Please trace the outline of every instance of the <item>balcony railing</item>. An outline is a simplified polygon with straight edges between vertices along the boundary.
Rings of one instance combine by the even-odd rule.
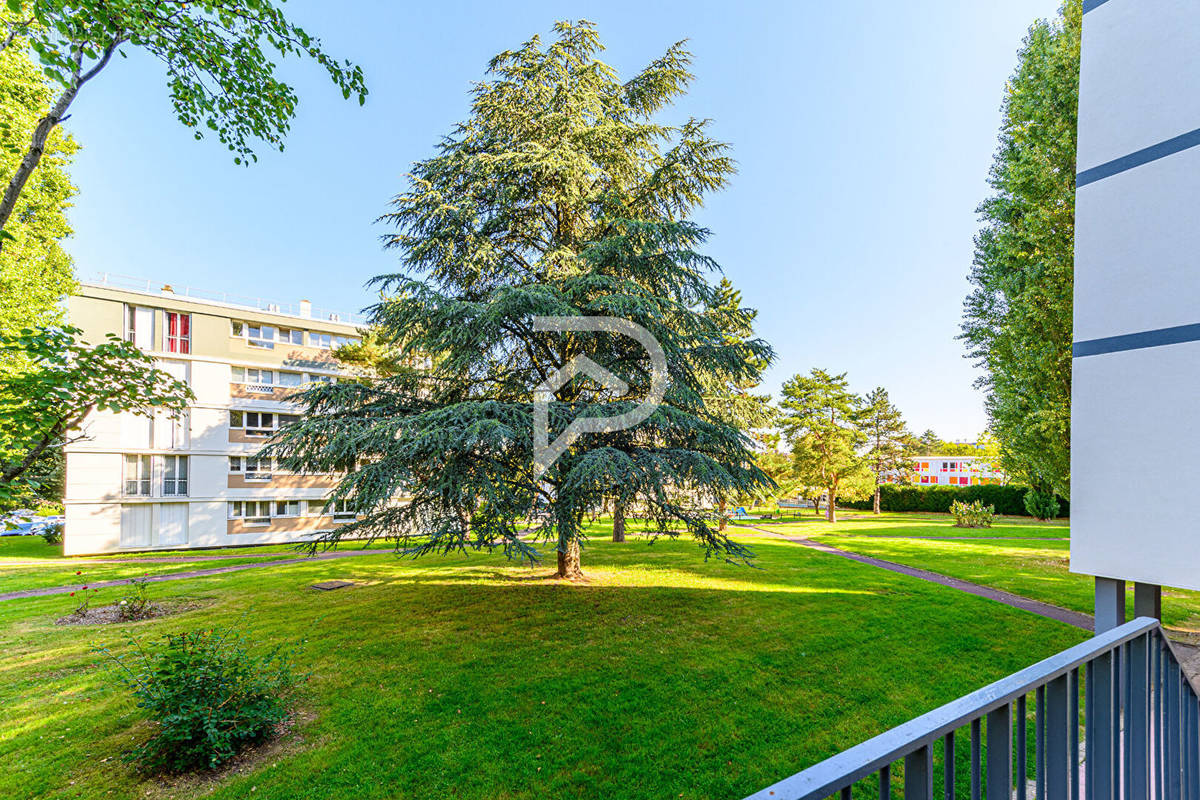
[[[754,794],[746,800],[818,800],[822,798],[892,797],[892,780],[902,781],[904,800],[932,800],[936,773],[941,775],[939,791],[945,798],[1040,800],[1151,800],[1200,800],[1200,701],[1156,619],[1140,618],[1058,654],[849,749]],[[959,734],[969,737],[969,755],[956,749]],[[1028,715],[1031,696],[1035,713]]]

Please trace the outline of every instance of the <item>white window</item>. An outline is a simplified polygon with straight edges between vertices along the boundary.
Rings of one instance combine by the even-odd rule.
[[[276,414],[268,412],[245,412],[245,431],[248,436],[269,436],[275,430]]]
[[[309,346],[324,349],[330,349],[332,345],[332,336],[329,334],[322,334],[309,332]]]
[[[246,325],[247,339],[248,346],[266,349],[273,349],[276,336],[276,330],[273,326]]]
[[[331,376],[311,373],[308,376],[309,381],[313,383],[333,383],[335,379]]]
[[[188,456],[163,456],[163,496],[186,496],[188,492]]]
[[[264,525],[269,524],[271,514],[270,501],[233,501],[228,503],[228,513],[230,519],[243,519],[247,525]]]
[[[270,481],[273,473],[272,465],[272,459],[265,457],[246,457],[244,460],[244,476],[247,481]]]
[[[125,455],[124,460],[124,494],[128,496],[151,496],[151,457],[147,455]]]
[[[325,513],[331,515],[335,521],[350,521],[356,519],[357,515],[348,500],[342,499],[329,502],[326,507]]]
[[[186,314],[174,312],[165,312],[166,322],[166,351],[174,353],[190,354],[190,339],[191,321],[190,314]]]
[[[229,424],[232,429],[244,429],[248,436],[268,436],[274,432],[278,415],[273,412],[259,412],[231,410]]]
[[[303,345],[304,341],[304,331],[295,329],[284,329],[280,328],[278,332],[279,334],[278,338],[280,342],[295,345]]]
[[[275,501],[275,517],[298,517],[301,513],[301,502],[298,500],[288,500],[284,501]]]
[[[285,387],[297,387],[303,384],[303,373],[287,372],[280,371],[279,376],[279,385]]]
[[[169,418],[170,432],[170,442],[169,447],[172,449],[184,449],[188,447],[189,418],[187,410]]]
[[[150,308],[126,305],[126,340],[132,342],[139,348],[145,350],[153,350],[153,327],[154,311]]]

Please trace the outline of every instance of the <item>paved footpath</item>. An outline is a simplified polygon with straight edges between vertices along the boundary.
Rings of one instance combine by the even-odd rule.
[[[755,526],[746,526],[773,535],[811,549],[920,579],[989,599],[1089,631],[1093,630],[1093,618],[1089,615],[1073,611],[1000,590],[949,577],[941,574],[851,552],[806,538],[789,536],[769,529]]]
[[[147,581],[153,583],[223,574],[252,569],[257,569],[326,560],[391,553],[391,550],[356,550],[343,552],[330,552],[309,556],[304,556],[279,560],[212,568],[146,577]],[[79,583],[65,586],[48,587],[4,593],[0,593],[0,601],[69,593],[79,589]],[[88,583],[89,588],[96,589],[124,586],[130,583],[129,579]]]

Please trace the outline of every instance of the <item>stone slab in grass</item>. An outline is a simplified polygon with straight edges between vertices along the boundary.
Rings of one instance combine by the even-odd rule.
[[[329,591],[356,586],[354,582],[339,580],[331,580],[312,584],[311,588],[323,591]]]

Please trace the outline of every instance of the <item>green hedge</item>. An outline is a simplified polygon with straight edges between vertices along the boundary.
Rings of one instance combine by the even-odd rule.
[[[952,503],[957,500],[969,503],[978,500],[994,507],[997,514],[1009,516],[1030,516],[1023,501],[1028,487],[1021,485],[975,485],[959,487],[945,486],[900,486],[892,484],[886,484],[881,487],[881,511],[892,512],[908,512],[915,511],[941,513],[948,513]],[[868,496],[865,500],[849,501],[839,501],[839,505],[858,510],[873,510],[873,499]],[[1060,517],[1069,517],[1069,502],[1059,497]]]

